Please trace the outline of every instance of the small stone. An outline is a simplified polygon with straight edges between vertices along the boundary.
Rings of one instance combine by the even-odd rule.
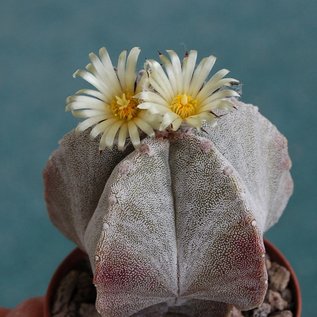
[[[92,282],[92,272],[89,270],[88,263],[84,262],[80,264],[82,264],[82,270],[73,270],[68,273],[61,281],[54,298],[53,307],[51,313],[52,317],[82,317],[79,313],[82,304],[88,304],[94,306],[95,301],[96,297],[96,291],[94,286]],[[94,317],[100,315],[94,315],[89,313],[89,314],[82,316],[85,317]]]
[[[289,282],[290,277],[290,273],[287,269],[280,265],[274,262],[271,267],[268,271],[268,272],[271,288],[278,291],[283,291],[287,286]]]
[[[282,297],[286,302],[291,303],[293,298],[292,297],[292,293],[290,289],[288,288],[284,289],[281,293]]]
[[[78,271],[70,271],[61,281],[57,291],[55,295],[54,302],[52,309],[52,314],[57,316],[62,312],[69,308],[67,308],[70,301],[73,293],[76,286],[76,281],[78,277],[79,273]]]
[[[96,293],[95,288],[92,282],[92,277],[86,272],[80,272],[77,282],[77,291],[74,295],[73,297],[73,301],[77,303],[86,302],[91,302],[93,303],[96,297]]]
[[[265,255],[266,266],[268,270],[269,279],[270,283],[269,282],[267,293],[263,304],[258,308],[251,310],[247,311],[243,311],[242,314],[245,317],[264,317],[268,316],[285,317],[291,317],[293,316],[292,312],[288,309],[294,305],[292,293],[290,289],[286,287],[289,281],[290,275],[289,271],[280,265],[274,262],[272,262],[268,254]],[[276,290],[278,289],[285,288],[280,290]],[[228,317],[232,317],[230,314]]]
[[[79,316],[77,317],[100,317],[100,316],[95,307],[94,304],[81,303],[79,310]]]
[[[67,309],[67,315],[65,316],[70,317],[76,317],[77,315],[78,306],[75,302],[71,301],[68,306]]]
[[[267,317],[271,311],[271,306],[267,303],[263,303],[263,304],[258,307],[258,308],[253,311],[252,317]]]
[[[233,307],[228,317],[243,317],[243,316],[242,312],[235,307],[233,305]]]
[[[285,310],[283,311],[274,313],[269,316],[271,317],[293,317],[293,313],[289,310]]]
[[[266,255],[266,257],[265,261],[267,270],[270,270],[272,265],[270,258]]]
[[[267,297],[268,302],[271,306],[273,311],[274,310],[279,310],[281,311],[287,308],[288,304],[282,297],[280,293],[272,290],[268,290]]]

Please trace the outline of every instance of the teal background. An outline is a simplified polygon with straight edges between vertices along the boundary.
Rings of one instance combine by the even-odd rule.
[[[281,220],[267,235],[286,255],[297,272],[302,287],[304,310],[303,316],[308,317],[316,316],[315,305],[317,294],[317,259],[316,168],[317,154],[315,137],[317,132],[315,95],[317,82],[317,41],[317,2],[286,0],[209,1],[161,0],[123,1],[80,0],[74,1],[50,0],[1,0],[0,7],[0,137],[0,306],[13,306],[28,297],[43,294],[56,266],[74,246],[61,235],[51,224],[47,216],[43,198],[42,170],[50,153],[57,147],[57,141],[76,124],[76,120],[64,112],[64,99],[80,88],[89,87],[84,81],[72,79],[72,73],[78,68],[83,68],[88,62],[88,52],[96,51],[102,46],[107,46],[114,61],[121,50],[137,46],[142,48],[141,59],[156,57],[156,51],[173,48],[182,55],[186,49],[197,49],[200,57],[213,54],[218,57],[216,69],[225,67],[231,70],[232,76],[243,81],[243,101],[258,105],[261,112],[277,125],[289,140],[289,149],[293,162],[292,172],[295,182],[295,192]]]

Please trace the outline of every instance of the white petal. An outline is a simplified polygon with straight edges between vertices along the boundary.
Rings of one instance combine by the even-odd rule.
[[[85,69],[89,72],[93,74],[98,80],[102,80],[101,79],[96,70],[94,66],[90,63],[86,65]]]
[[[145,110],[141,110],[138,114],[138,118],[139,118],[151,125],[152,128],[158,130],[162,121],[162,115],[158,113],[153,113],[150,111]]]
[[[108,110],[110,106],[104,103],[102,105],[100,104],[90,104],[86,102],[72,102],[68,104],[67,103],[65,110],[66,111],[71,111],[84,109],[88,109],[99,110],[105,112],[107,112],[107,108]]]
[[[92,74],[84,70],[78,70],[72,75],[75,77],[81,77],[86,81],[92,85],[96,88],[101,92],[106,95],[108,95],[109,91],[108,87],[107,87]]]
[[[189,117],[190,118],[199,118],[199,120],[203,121],[207,121],[209,122],[216,119],[216,116],[209,112],[203,112],[196,115]]]
[[[156,81],[155,82],[154,78],[150,77],[149,80],[150,83],[154,90],[158,92],[165,100],[170,100],[174,97],[172,95]]]
[[[217,122],[217,120],[215,116],[212,113],[208,112],[204,112],[198,115],[192,116],[186,119],[186,122],[192,126],[200,130],[201,127],[204,122],[208,122],[212,127],[216,126]]]
[[[185,57],[183,61],[183,71],[182,69],[183,77],[183,92],[185,93],[189,91],[190,84],[193,74],[196,63],[197,55],[197,51],[193,50],[191,50],[188,55],[188,56]]]
[[[100,61],[99,57],[94,54],[95,53],[91,53],[90,52],[89,57],[96,71],[100,78],[105,84],[107,87],[111,87],[111,89],[115,95],[120,93],[121,89],[121,87],[118,80],[116,76],[115,77],[112,75],[113,69],[113,65],[111,64],[112,69],[105,65]]]
[[[145,101],[152,102],[165,105],[168,106],[167,101],[160,95],[154,92],[148,91],[143,91],[137,95],[135,96],[138,98]]]
[[[126,89],[132,93],[134,92],[134,87],[136,79],[136,68],[138,57],[140,53],[141,49],[137,47],[133,47],[135,48],[132,48],[127,58],[126,73],[125,72],[126,85]]]
[[[138,129],[135,123],[131,120],[128,123],[128,128],[130,139],[134,147],[136,147],[140,144],[140,140],[139,133]]]
[[[73,111],[72,113],[74,117],[81,118],[88,118],[96,116],[103,116],[105,118],[109,117],[105,114],[105,112],[104,111],[96,110],[79,110],[77,111]]]
[[[117,74],[123,91],[127,90],[126,89],[125,72],[126,63],[127,51],[125,50],[121,52],[118,58],[117,70]]]
[[[141,92],[141,91],[146,89],[147,85],[148,78],[148,74],[143,70],[143,72],[141,71],[140,70],[139,75],[140,77],[138,78],[137,79],[137,85],[135,91],[136,94]],[[140,75],[141,73],[141,76]]]
[[[133,119],[134,122],[138,127],[139,128],[148,135],[152,137],[155,135],[153,128],[145,121],[137,117]]]
[[[223,99],[223,101],[222,99],[218,105],[218,109],[224,110],[229,111],[227,110],[232,110],[234,105],[232,101],[229,99]]]
[[[214,92],[223,87],[230,87],[232,82],[234,82],[238,83],[238,81],[232,78],[222,78],[224,79],[213,81],[208,83],[208,92],[209,96],[213,94]]]
[[[112,95],[117,91],[114,89],[112,84],[110,83],[109,82],[108,78],[105,78],[105,76],[102,76],[91,63],[85,67],[88,71],[90,73],[96,78],[96,80],[100,82],[104,87],[104,91],[101,93],[106,94],[108,95],[106,96]]]
[[[119,131],[118,140],[118,148],[119,150],[123,150],[125,145],[126,140],[128,133],[128,127],[127,123],[123,123]]]
[[[183,119],[179,117],[172,122],[172,127],[173,131],[177,131],[182,123],[183,121]]]
[[[100,142],[100,143],[99,149],[104,151],[105,147],[111,148],[113,147],[114,139],[120,127],[123,123],[123,121],[117,121],[110,127],[105,132],[102,136]]]
[[[91,63],[89,63],[85,66],[86,67],[84,68],[90,72],[95,73],[96,71],[94,67]]]
[[[175,75],[173,70],[173,66],[169,59],[164,55],[160,53],[159,55],[160,59],[164,66],[170,82],[172,88],[175,95],[177,94],[177,84]]]
[[[101,100],[106,102],[107,101],[108,101],[103,94],[98,91],[89,89],[80,89],[82,90],[78,90],[75,94],[76,95],[87,95],[95,97]]]
[[[99,134],[104,133],[113,123],[117,121],[117,119],[116,118],[112,118],[98,124],[91,130],[90,135],[92,138],[96,138]]]
[[[141,109],[138,113],[138,117],[142,119],[147,122],[151,122],[153,120],[151,120],[153,117],[153,115],[150,111],[144,110]]]
[[[197,115],[204,120],[207,120],[209,122],[216,120],[218,118],[215,115],[209,112],[204,112],[204,113]]]
[[[158,85],[162,87],[162,88],[170,98],[173,98],[174,93],[172,87],[168,78],[160,64],[157,61],[153,60],[148,60],[147,62],[147,66],[149,67],[151,71],[150,72],[149,77],[155,80]]]
[[[195,71],[193,77],[190,88],[189,89],[189,94],[193,96],[195,98],[197,94],[202,87],[204,83],[215,63],[216,59],[216,57],[212,56],[208,56],[210,57],[205,58],[200,62]]]
[[[202,125],[202,120],[198,117],[194,117],[192,116],[185,119],[185,121],[190,125],[196,128],[196,129],[200,129]]]
[[[105,119],[105,117],[101,115],[100,116],[96,116],[91,118],[89,118],[78,124],[76,128],[76,131],[80,132],[84,131],[94,125],[100,122]]]
[[[164,114],[160,128],[161,131],[164,130],[174,122],[172,121],[174,121],[180,118],[177,114],[171,111],[169,111]],[[175,129],[174,131],[176,131]]]
[[[79,95],[73,95],[75,96],[68,97],[66,101],[67,102],[65,111],[68,111],[80,109],[88,109],[101,110],[105,110],[105,109],[110,106],[108,105],[104,102],[92,97]]]
[[[219,81],[220,80],[230,72],[226,69],[222,69],[213,75],[209,80],[203,87],[198,94],[196,98],[202,100],[209,96],[210,94],[209,92],[211,87],[215,84],[214,83]]]
[[[223,89],[225,90],[221,90],[213,94],[206,99],[202,102],[201,107],[202,107],[218,99],[228,98],[229,97],[237,97],[241,96],[235,91],[233,90]]]
[[[83,95],[71,95],[73,96],[69,96],[66,100],[67,103],[76,102],[83,102],[89,104],[105,104],[105,102],[101,100],[97,99],[94,97]]]
[[[106,74],[105,67],[100,60],[98,56],[96,56],[96,54],[92,52],[92,53],[89,54],[89,58],[93,67],[92,69],[89,65],[89,63],[86,67],[88,70],[93,69],[101,78],[105,77]]]
[[[179,58],[177,54],[172,50],[167,50],[168,55],[169,54],[173,68],[174,73],[176,80],[177,89],[177,93],[180,93],[182,88],[182,74],[181,63]]]
[[[120,91],[121,88],[119,83],[117,75],[115,71],[109,55],[106,49],[104,47],[99,50],[99,55],[101,60],[107,71],[107,74],[113,83],[117,83],[115,89],[116,91]]]
[[[230,110],[233,108],[233,104],[231,100],[227,98],[223,99],[218,99],[213,101],[209,103],[205,103],[204,105],[199,108],[199,112],[209,111],[213,111],[217,109],[226,110]]]
[[[152,113],[164,113],[168,111],[170,111],[168,107],[164,106],[164,105],[151,102],[145,102],[138,105],[139,110],[140,109],[146,109],[150,111]]]

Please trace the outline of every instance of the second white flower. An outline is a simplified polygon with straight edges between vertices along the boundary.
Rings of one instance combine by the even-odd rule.
[[[232,84],[236,84],[239,82],[232,78],[223,78],[230,72],[225,69],[220,70],[208,80],[207,79],[212,68],[216,60],[214,56],[203,58],[196,68],[197,51],[193,50],[186,54],[182,63],[175,51],[167,50],[169,58],[160,53],[160,59],[165,69],[155,60],[148,60],[145,65],[148,75],[147,87],[137,96],[144,101],[137,107],[141,109],[146,109],[153,113],[162,114],[162,121],[159,130],[164,130],[170,127],[174,131],[178,130],[182,124],[200,129],[205,121],[211,122],[215,122],[217,116],[214,111],[218,109],[230,109],[232,106],[229,98],[240,96],[237,92],[229,88]]]

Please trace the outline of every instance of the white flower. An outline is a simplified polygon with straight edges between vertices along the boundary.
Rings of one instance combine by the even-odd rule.
[[[147,116],[147,111],[138,108],[139,100],[134,96],[141,91],[144,80],[146,76],[144,72],[137,75],[136,70],[137,60],[140,52],[139,48],[133,47],[127,57],[127,51],[122,51],[118,59],[118,66],[114,68],[108,53],[104,47],[99,50],[99,57],[92,53],[89,54],[91,63],[86,66],[86,70],[78,70],[74,73],[74,77],[81,77],[95,87],[97,90],[86,89],[80,90],[74,95],[67,98],[66,111],[72,111],[74,116],[87,119],[77,125],[76,131],[80,132],[92,127],[90,134],[93,139],[101,134],[99,149],[103,150],[107,147],[111,149],[115,143],[121,151],[124,147],[128,136],[133,144],[136,148],[140,143],[140,130],[151,136],[154,136],[154,131]]]
[[[192,50],[185,56],[182,63],[176,53],[171,50],[167,50],[169,58],[160,53],[160,59],[165,69],[155,60],[147,60],[145,67],[148,73],[148,78],[147,80],[149,89],[138,94],[138,97],[144,101],[137,108],[149,110],[153,114],[157,113],[163,115],[160,131],[170,127],[176,132],[182,124],[191,126],[200,129],[204,121],[215,122],[217,115],[213,112],[217,109],[231,109],[232,104],[228,98],[240,96],[238,93],[229,88],[234,83],[238,83],[237,80],[230,78],[223,78],[230,72],[225,69],[219,71],[207,81],[206,80],[216,60],[214,56],[203,58],[195,70],[197,55],[197,51]]]

